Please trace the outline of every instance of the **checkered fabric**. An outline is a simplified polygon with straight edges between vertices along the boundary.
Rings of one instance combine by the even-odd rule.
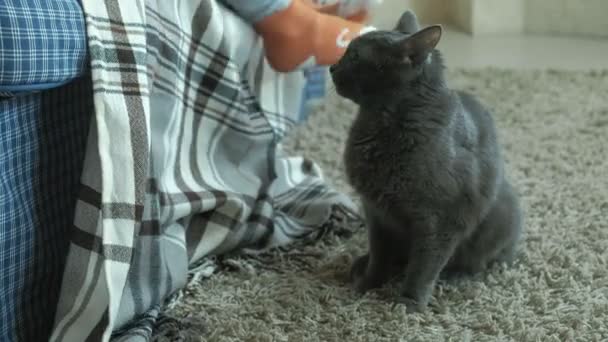
[[[52,327],[69,240],[69,232],[73,221],[76,198],[93,102],[90,77],[84,77],[58,89],[0,100],[0,341],[46,341]]]
[[[0,5],[0,92],[5,96],[9,94],[54,88],[83,75],[87,66],[87,53],[85,25],[83,14],[78,0],[1,0]]]
[[[116,341],[147,341],[159,307],[167,297],[184,286],[189,269],[213,255],[236,250],[254,252],[314,238],[319,231],[331,230],[337,214],[357,219],[352,201],[327,186],[317,165],[301,157],[284,155],[279,143],[297,121],[305,82],[303,72],[284,74],[273,71],[264,58],[262,43],[249,24],[213,0],[91,0],[83,1],[92,69],[95,112],[89,137],[67,261],[51,341],[108,341],[113,335]]]

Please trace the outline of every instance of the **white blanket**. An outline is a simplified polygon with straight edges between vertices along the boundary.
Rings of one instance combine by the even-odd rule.
[[[188,0],[84,0],[95,97],[95,114],[89,137],[80,193],[52,341],[107,341],[112,335],[119,340],[149,340],[153,321],[165,299],[186,284],[189,268],[210,255],[245,249],[260,250],[307,238],[320,228],[331,229],[332,215],[337,212],[352,212],[353,206],[349,199],[327,187],[317,166],[311,160],[283,155],[279,143],[294,125],[302,104],[303,72],[280,74],[273,71],[264,60],[261,42],[248,24],[214,1]]]

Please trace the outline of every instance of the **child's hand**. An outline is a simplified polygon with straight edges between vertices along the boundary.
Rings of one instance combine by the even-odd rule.
[[[359,35],[374,29],[373,27],[367,26],[358,21],[345,19],[335,15],[327,14],[335,10],[344,11],[347,7],[352,9],[355,2],[362,3],[375,2],[379,0],[361,0],[346,2],[341,2],[333,5],[319,6],[315,4],[310,0],[292,0],[291,4],[285,9],[277,12],[261,20],[255,24],[255,28],[263,36],[267,59],[271,66],[279,71],[291,71],[309,63],[320,65],[330,65],[336,63],[342,56],[349,42]],[[366,10],[358,14],[364,18],[367,14]]]

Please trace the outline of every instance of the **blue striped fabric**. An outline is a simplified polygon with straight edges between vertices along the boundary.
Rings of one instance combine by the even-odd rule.
[[[71,228],[77,188],[80,176],[89,122],[93,109],[90,77],[83,77],[61,88],[4,99],[0,99],[0,341],[46,341],[52,325],[69,239],[68,233]]]
[[[53,88],[81,76],[86,68],[86,56],[87,52],[84,16],[78,0],[0,0],[0,93],[14,93]]]

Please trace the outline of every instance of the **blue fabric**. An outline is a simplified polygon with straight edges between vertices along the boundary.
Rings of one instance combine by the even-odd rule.
[[[306,83],[303,89],[302,104],[298,120],[298,124],[306,121],[310,112],[311,108],[325,98],[326,94],[327,72],[327,67],[323,66],[315,66],[307,69],[303,71],[306,79]]]
[[[58,84],[64,84],[82,75],[87,66],[87,45],[84,15],[78,0],[0,0],[0,93],[16,93],[47,89]]]
[[[68,235],[74,218],[73,214],[90,120],[93,111],[91,79],[87,76],[76,80],[61,88],[4,99],[0,99],[0,341],[46,341],[52,327],[69,239]]]

